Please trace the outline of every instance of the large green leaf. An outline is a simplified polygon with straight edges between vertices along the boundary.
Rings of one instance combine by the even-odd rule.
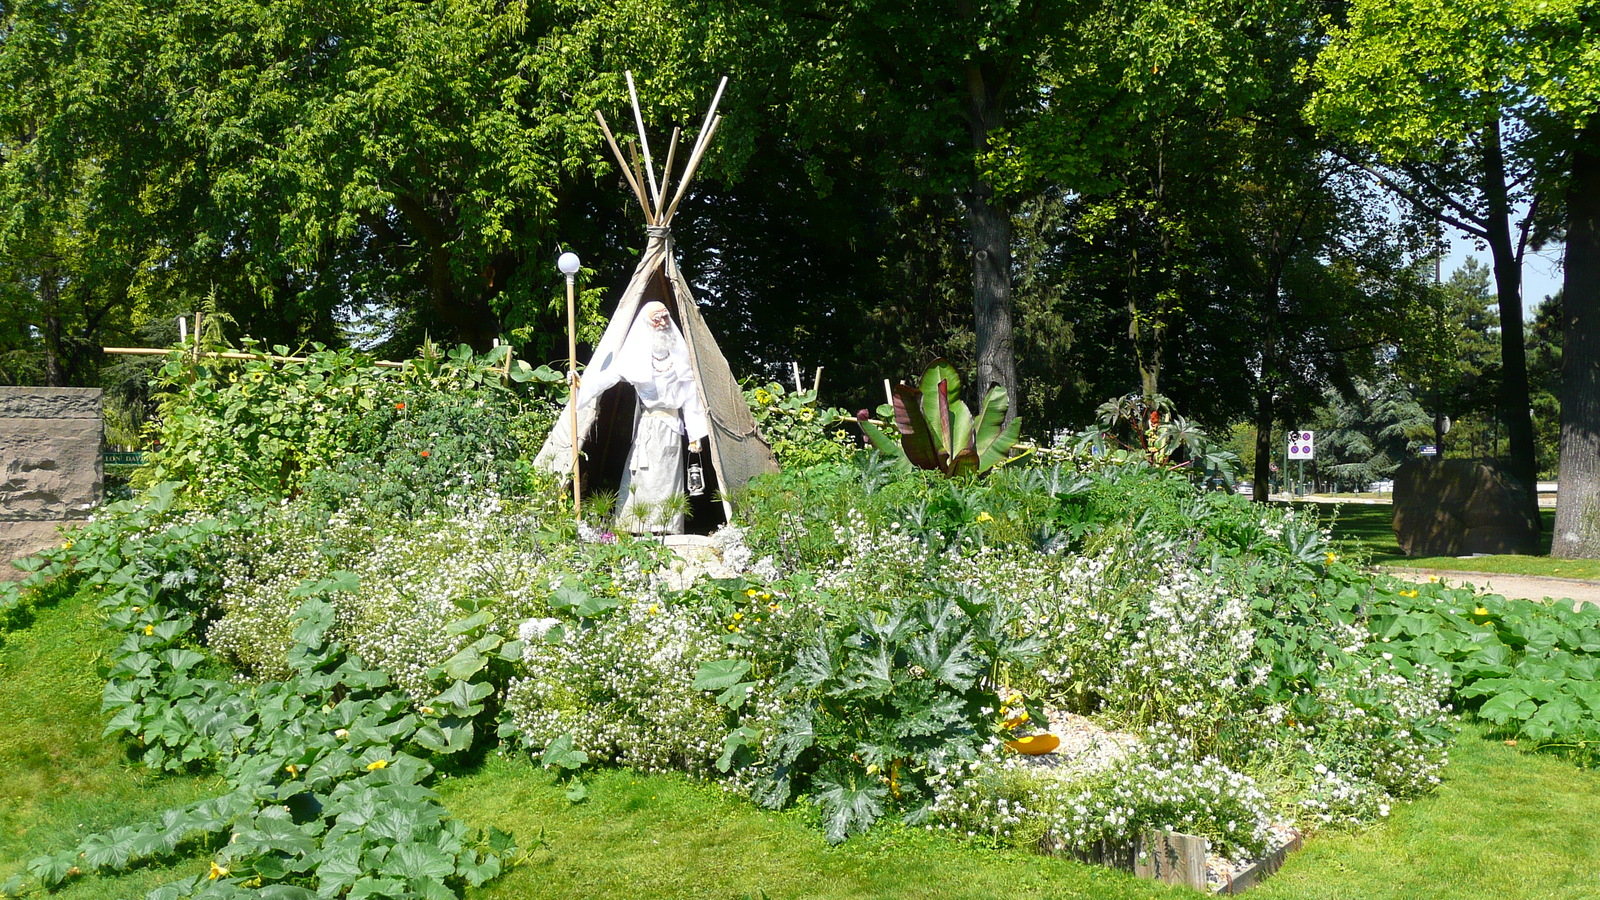
[[[1522,723],[1522,732],[1539,740],[1557,739],[1568,736],[1575,730],[1584,713],[1578,701],[1568,694],[1558,694],[1548,702],[1542,704],[1535,713]]]
[[[448,676],[455,679],[466,680],[482,670],[487,663],[487,659],[475,646],[469,645],[443,663],[442,668]]]
[[[901,443],[891,437],[875,424],[869,421],[864,421],[859,424],[873,447],[886,456],[904,458]]]
[[[988,391],[981,406],[975,437],[975,448],[978,454],[980,470],[985,470],[1005,460],[1009,451],[1020,438],[1021,418],[1014,418],[1008,424],[1004,420],[1010,406],[1005,389],[999,385],[993,385]]]
[[[904,385],[896,385],[893,389],[893,395],[896,425],[902,436],[901,449],[907,459],[918,468],[945,471],[947,463],[941,457],[934,431],[935,425],[923,414],[921,403],[923,395],[915,389]]]
[[[546,748],[541,757],[541,764],[546,768],[579,769],[590,760],[584,751],[574,748],[574,742],[571,734],[563,734],[554,739]]]
[[[418,842],[399,844],[388,854],[382,869],[382,874],[416,880],[424,878],[445,879],[455,874],[455,865],[451,855],[434,846]]]
[[[943,442],[943,431],[940,427],[942,413],[939,397],[943,383],[945,396],[959,396],[960,384],[959,375],[950,363],[942,358],[936,358],[925,370],[917,386],[919,397],[919,408],[924,419],[934,431],[940,433],[936,439],[940,445],[940,449],[948,451],[948,445]]]
[[[1489,700],[1479,709],[1479,715],[1486,720],[1503,725],[1513,721],[1519,722],[1534,714],[1538,705],[1523,692],[1512,689],[1497,695]]]
[[[971,452],[974,432],[974,419],[965,402],[957,399],[949,402],[949,438],[948,451],[952,459],[959,454]]]
[[[873,783],[862,784],[855,780],[845,783],[818,779],[816,802],[823,807],[826,839],[831,843],[840,843],[852,835],[864,833],[883,813],[882,802],[888,794],[886,787]]]

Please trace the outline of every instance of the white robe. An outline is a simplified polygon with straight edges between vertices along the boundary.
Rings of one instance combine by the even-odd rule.
[[[683,504],[673,499],[685,496],[685,439],[702,440],[708,432],[706,416],[692,377],[685,366],[681,371],[674,369],[648,383],[634,386],[638,395],[633,440],[619,491],[619,508],[616,520],[617,527],[635,533],[681,534],[684,529]]]
[[[595,403],[600,393],[619,382],[626,382],[634,388],[638,399],[635,415],[633,441],[619,490],[616,527],[636,533],[682,534],[685,519],[681,511],[671,512],[668,507],[684,505],[671,499],[685,494],[685,441],[703,440],[708,434],[708,421],[682,337],[675,323],[668,324],[672,343],[666,358],[656,359],[653,354],[653,330],[647,319],[653,310],[665,308],[653,301],[639,310],[618,353],[585,378],[579,392],[580,403]]]

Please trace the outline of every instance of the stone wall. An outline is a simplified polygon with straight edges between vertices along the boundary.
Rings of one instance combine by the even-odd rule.
[[[104,481],[101,457],[103,433],[102,390],[78,388],[0,387],[0,555],[0,579],[16,580],[24,575],[8,562],[60,543],[60,526],[85,519],[102,498]]]

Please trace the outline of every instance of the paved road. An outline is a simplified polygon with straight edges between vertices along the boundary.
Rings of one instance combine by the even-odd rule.
[[[1568,599],[1578,604],[1600,604],[1600,581],[1596,581],[1419,568],[1384,566],[1383,570],[1405,579],[1420,582],[1427,582],[1432,575],[1452,585],[1472,585],[1485,592],[1500,594],[1507,597],[1540,600],[1548,598]]]

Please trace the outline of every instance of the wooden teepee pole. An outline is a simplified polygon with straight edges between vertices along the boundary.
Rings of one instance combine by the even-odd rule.
[[[656,224],[656,220],[647,202],[644,191],[634,176],[633,172],[600,111],[596,110],[595,114],[600,123],[609,146],[613,153],[624,176],[639,202],[643,210],[648,224]]]
[[[663,171],[661,183],[663,191],[669,189],[673,161],[681,130],[675,126],[673,131]],[[658,198],[656,212],[657,221],[659,220],[664,211],[662,207],[660,198]]]
[[[720,119],[715,113],[729,78],[724,76],[721,80],[708,110],[705,121],[697,138],[684,173],[672,202],[658,224],[667,225],[683,197],[700,159]]]
[[[684,195],[711,137],[721,120],[720,116],[710,121],[709,127],[704,131],[696,148],[689,160],[673,201],[661,219],[660,224],[665,225],[669,223]]]
[[[647,177],[654,208],[659,212],[661,205],[661,192],[657,185],[653,169],[653,163],[634,80],[630,69],[625,74],[633,110],[644,158],[644,171]]]

